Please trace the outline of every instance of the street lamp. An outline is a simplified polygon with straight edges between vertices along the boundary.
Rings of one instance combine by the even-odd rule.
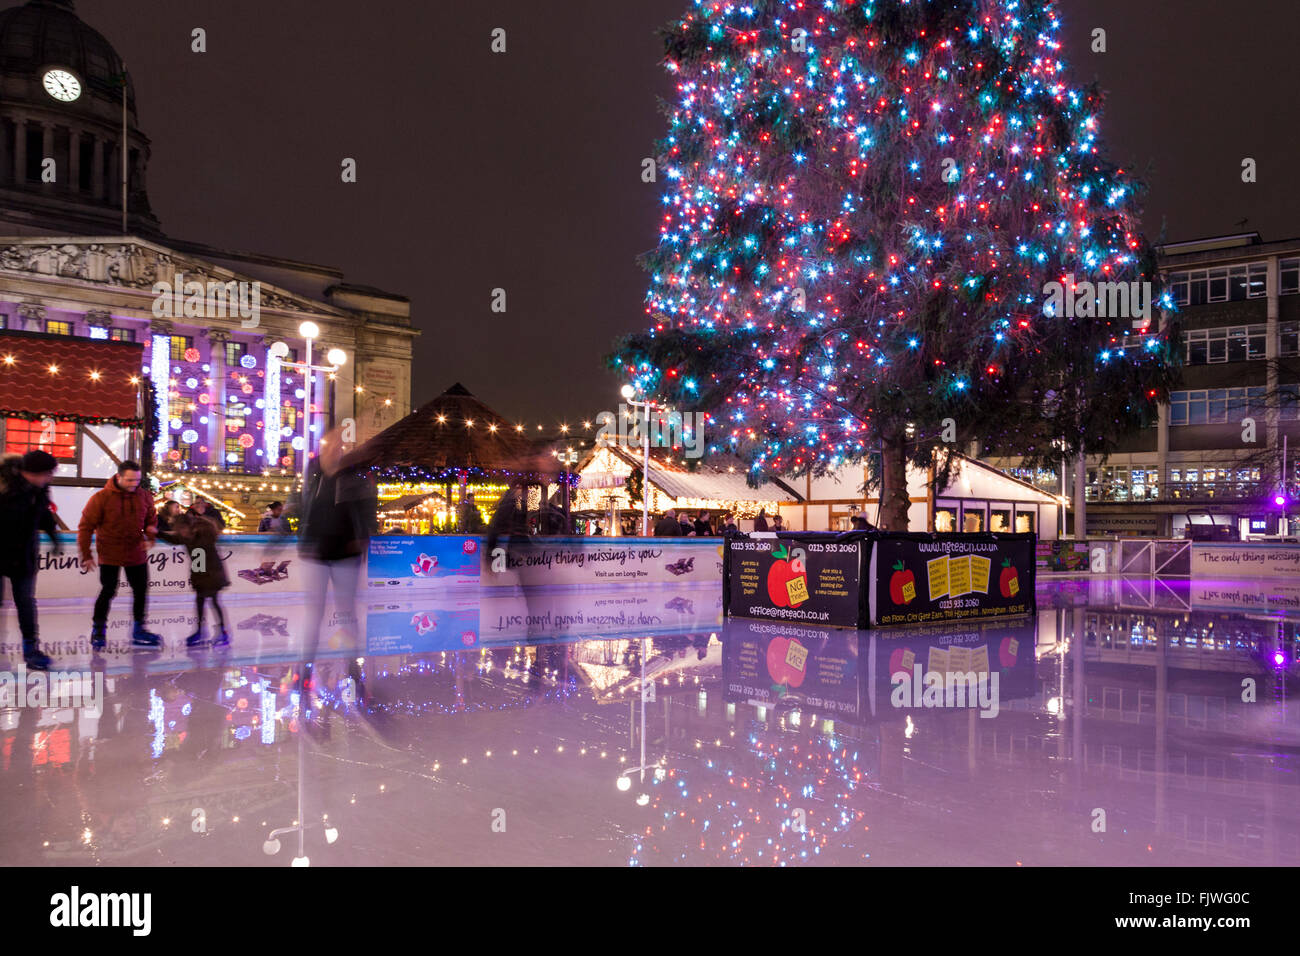
[[[322,372],[333,374],[347,362],[347,353],[338,347],[330,349],[326,357],[330,364],[322,366],[312,366],[312,343],[320,334],[319,325],[308,320],[301,323],[298,330],[306,343],[305,362],[300,363],[283,361],[289,354],[289,346],[283,342],[275,342],[270,349],[271,355],[281,360],[281,364],[302,371],[304,378],[304,440],[302,474],[302,486],[305,494],[311,447],[311,412],[313,373]]]
[[[650,455],[650,409],[655,406],[649,399],[639,402],[635,401],[636,389],[630,384],[625,384],[621,390],[621,394],[625,401],[635,409],[639,407],[645,410],[642,426],[644,449],[644,462],[642,488],[643,508],[642,536],[650,536],[648,507],[650,491],[649,471]]]

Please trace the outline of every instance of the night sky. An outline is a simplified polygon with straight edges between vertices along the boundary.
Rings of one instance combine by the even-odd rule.
[[[529,424],[573,422],[617,406],[617,384],[600,362],[616,336],[642,328],[645,276],[634,259],[655,244],[660,184],[642,184],[639,166],[667,127],[657,103],[672,94],[655,31],[687,9],[690,0],[526,0],[416,3],[387,0],[76,0],[77,13],[115,44],[134,80],[141,126],[153,143],[148,185],[153,208],[167,234],[223,247],[325,264],[344,269],[346,280],[406,295],[423,336],[416,344],[412,402],[418,406],[457,380],[506,416]],[[1294,0],[1061,0],[1067,60],[1079,80],[1097,78],[1110,97],[1101,130],[1112,158],[1138,171],[1150,185],[1143,228],[1151,238],[1173,241],[1243,231],[1259,231],[1266,241],[1300,236],[1300,205],[1292,175],[1300,148],[1298,115],[1300,7]],[[1258,160],[1258,183],[1242,184],[1239,164],[1246,155]],[[1092,28],[1106,28],[1108,53],[1089,51]],[[358,183],[340,182],[342,158],[357,159]],[[190,32],[205,28],[209,52],[191,53]],[[490,32],[507,29],[507,53],[491,53]],[[507,313],[490,311],[492,289],[507,290]]]

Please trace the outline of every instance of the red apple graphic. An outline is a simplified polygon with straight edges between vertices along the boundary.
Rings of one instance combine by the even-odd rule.
[[[775,685],[798,687],[802,684],[806,673],[807,651],[797,640],[783,637],[775,637],[769,642],[766,658],[768,672]],[[791,658],[802,661],[802,666],[797,667],[788,660]],[[791,654],[792,647],[796,653]]]
[[[899,605],[907,604],[916,597],[915,582],[915,577],[912,571],[906,569],[901,559],[892,566],[894,571],[890,579],[890,596],[894,604]]]
[[[1011,668],[1015,666],[1018,654],[1019,641],[1013,637],[1006,637],[1001,640],[998,653],[1001,667],[1006,668]]]
[[[802,549],[791,552],[785,543],[781,543],[773,553],[776,559],[768,570],[767,583],[769,598],[776,607],[786,607],[792,605],[787,585],[790,580],[804,577],[806,571]]]
[[[1003,597],[1009,598],[1018,595],[1019,589],[1018,570],[1011,565],[1010,558],[1002,561],[1002,569],[999,580],[1000,591]]]

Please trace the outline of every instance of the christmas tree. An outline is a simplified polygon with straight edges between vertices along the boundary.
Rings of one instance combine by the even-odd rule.
[[[701,2],[665,32],[666,67],[678,83],[657,165],[664,187],[659,243],[642,261],[651,277],[645,304],[651,329],[622,341],[610,362],[643,394],[675,407],[708,412],[708,452],[739,455],[751,464],[751,481],[772,474],[820,473],[866,457],[882,483],[882,527],[907,529],[906,463],[941,468],[961,442],[978,440],[984,453],[1021,455],[1029,467],[1111,449],[1124,433],[1151,423],[1173,379],[1172,324],[1151,317],[1173,302],[1157,289],[1153,250],[1137,230],[1138,182],[1104,158],[1099,137],[1100,91],[1070,83],[1061,60],[1056,5],[1030,0],[756,0],[750,3]]]

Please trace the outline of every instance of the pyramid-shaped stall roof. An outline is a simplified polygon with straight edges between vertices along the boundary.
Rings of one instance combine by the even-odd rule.
[[[475,397],[462,384],[458,383],[363,444],[348,459],[350,464],[371,468],[384,477],[434,481],[457,480],[462,472],[469,479],[509,479],[515,477],[532,478],[556,473],[560,467],[545,447],[516,430],[516,426]]]

